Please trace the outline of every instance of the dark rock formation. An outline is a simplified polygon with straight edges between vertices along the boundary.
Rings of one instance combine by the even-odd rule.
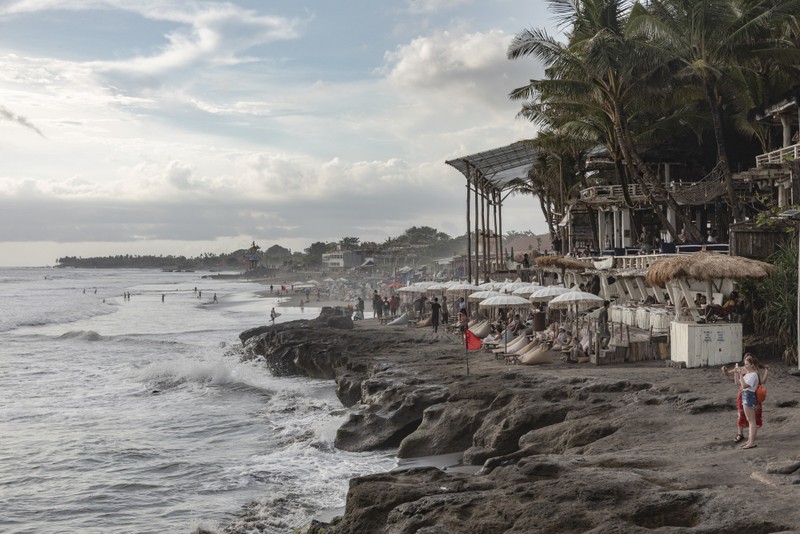
[[[660,362],[635,365],[592,367],[561,363],[534,367],[504,365],[482,351],[467,354],[455,339],[423,329],[382,327],[362,320],[351,330],[330,328],[327,318],[276,327],[247,336],[246,345],[257,356],[310,376],[335,378],[338,397],[352,412],[337,434],[336,447],[358,451],[397,446],[401,458],[465,451],[461,469],[418,468],[351,479],[344,516],[335,524],[313,523],[313,533],[378,533],[613,532],[771,532],[796,530],[800,524],[797,437],[800,420],[795,414],[800,380],[773,367],[770,376],[771,403],[765,410],[765,424],[771,433],[756,450],[743,451],[733,443],[736,389],[715,370],[667,368]],[[467,376],[465,359],[470,358],[470,372]]]

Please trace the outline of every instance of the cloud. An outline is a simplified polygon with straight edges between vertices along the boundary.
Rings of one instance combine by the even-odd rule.
[[[200,65],[230,65],[254,60],[241,55],[253,47],[279,40],[296,39],[304,22],[297,19],[263,15],[228,2],[185,2],[154,0],[141,0],[134,2],[126,0],[21,0],[0,8],[0,16],[23,15],[50,10],[82,11],[97,10],[117,10],[136,14],[150,21],[172,23],[176,27],[164,34],[165,42],[156,53],[149,55],[138,55],[113,61],[96,61],[88,63],[98,70],[145,77],[175,75],[177,70],[183,70]]]
[[[292,246],[351,235],[380,242],[415,225],[429,225],[455,236],[464,232],[463,204],[464,178],[443,161],[534,136],[529,124],[514,119],[520,105],[507,99],[508,92],[536,75],[534,62],[506,60],[505,53],[511,34],[489,27],[479,32],[462,23],[447,22],[444,28],[400,41],[386,40],[374,45],[370,66],[340,74],[314,64],[315,36],[300,19],[265,16],[226,2],[30,0],[0,6],[0,16],[25,18],[24,14],[47,10],[123,10],[140,15],[149,36],[164,37],[156,48],[133,49],[126,43],[118,60],[78,59],[67,51],[61,59],[20,52],[0,54],[0,86],[6,106],[48,132],[47,140],[32,135],[6,136],[0,183],[0,242],[106,243],[175,242],[232,242],[242,237]],[[434,12],[456,6],[455,2],[409,2],[434,25]],[[504,228],[525,229],[533,210],[527,205],[517,220],[504,207]],[[286,64],[271,55],[293,38],[300,47]]]
[[[428,14],[440,11],[452,9],[459,6],[468,4],[472,2],[472,0],[408,0],[408,11],[413,14]]]

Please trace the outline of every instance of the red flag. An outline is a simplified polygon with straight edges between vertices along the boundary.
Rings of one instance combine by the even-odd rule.
[[[481,348],[482,341],[479,337],[474,334],[471,330],[467,329],[465,335],[466,342],[466,346],[468,350],[477,350]]]

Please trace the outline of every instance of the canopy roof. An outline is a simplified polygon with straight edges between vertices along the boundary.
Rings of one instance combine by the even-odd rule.
[[[527,177],[528,173],[538,154],[538,150],[531,148],[524,140],[509,145],[462,157],[444,162],[459,171],[470,181],[474,183],[477,179],[485,179],[490,186],[501,191],[509,187],[510,183],[517,179],[523,179]],[[474,173],[470,173],[470,166],[474,169]]]
[[[574,258],[555,255],[549,255],[547,256],[539,256],[534,259],[536,266],[540,268],[555,268],[567,270],[583,271],[592,268],[593,264],[580,260]]]
[[[646,280],[652,286],[662,286],[671,280],[680,279],[692,279],[700,281],[708,281],[718,279],[759,279],[767,276],[775,269],[772,265],[748,258],[703,252],[698,252],[693,254],[672,256],[656,260],[648,269]]]

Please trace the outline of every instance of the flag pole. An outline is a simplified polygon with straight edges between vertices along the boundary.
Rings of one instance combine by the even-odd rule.
[[[467,375],[468,377],[470,373],[469,368],[469,360],[468,356],[469,352],[468,347],[468,339],[465,331],[464,336],[464,341],[465,353],[466,365]]]

